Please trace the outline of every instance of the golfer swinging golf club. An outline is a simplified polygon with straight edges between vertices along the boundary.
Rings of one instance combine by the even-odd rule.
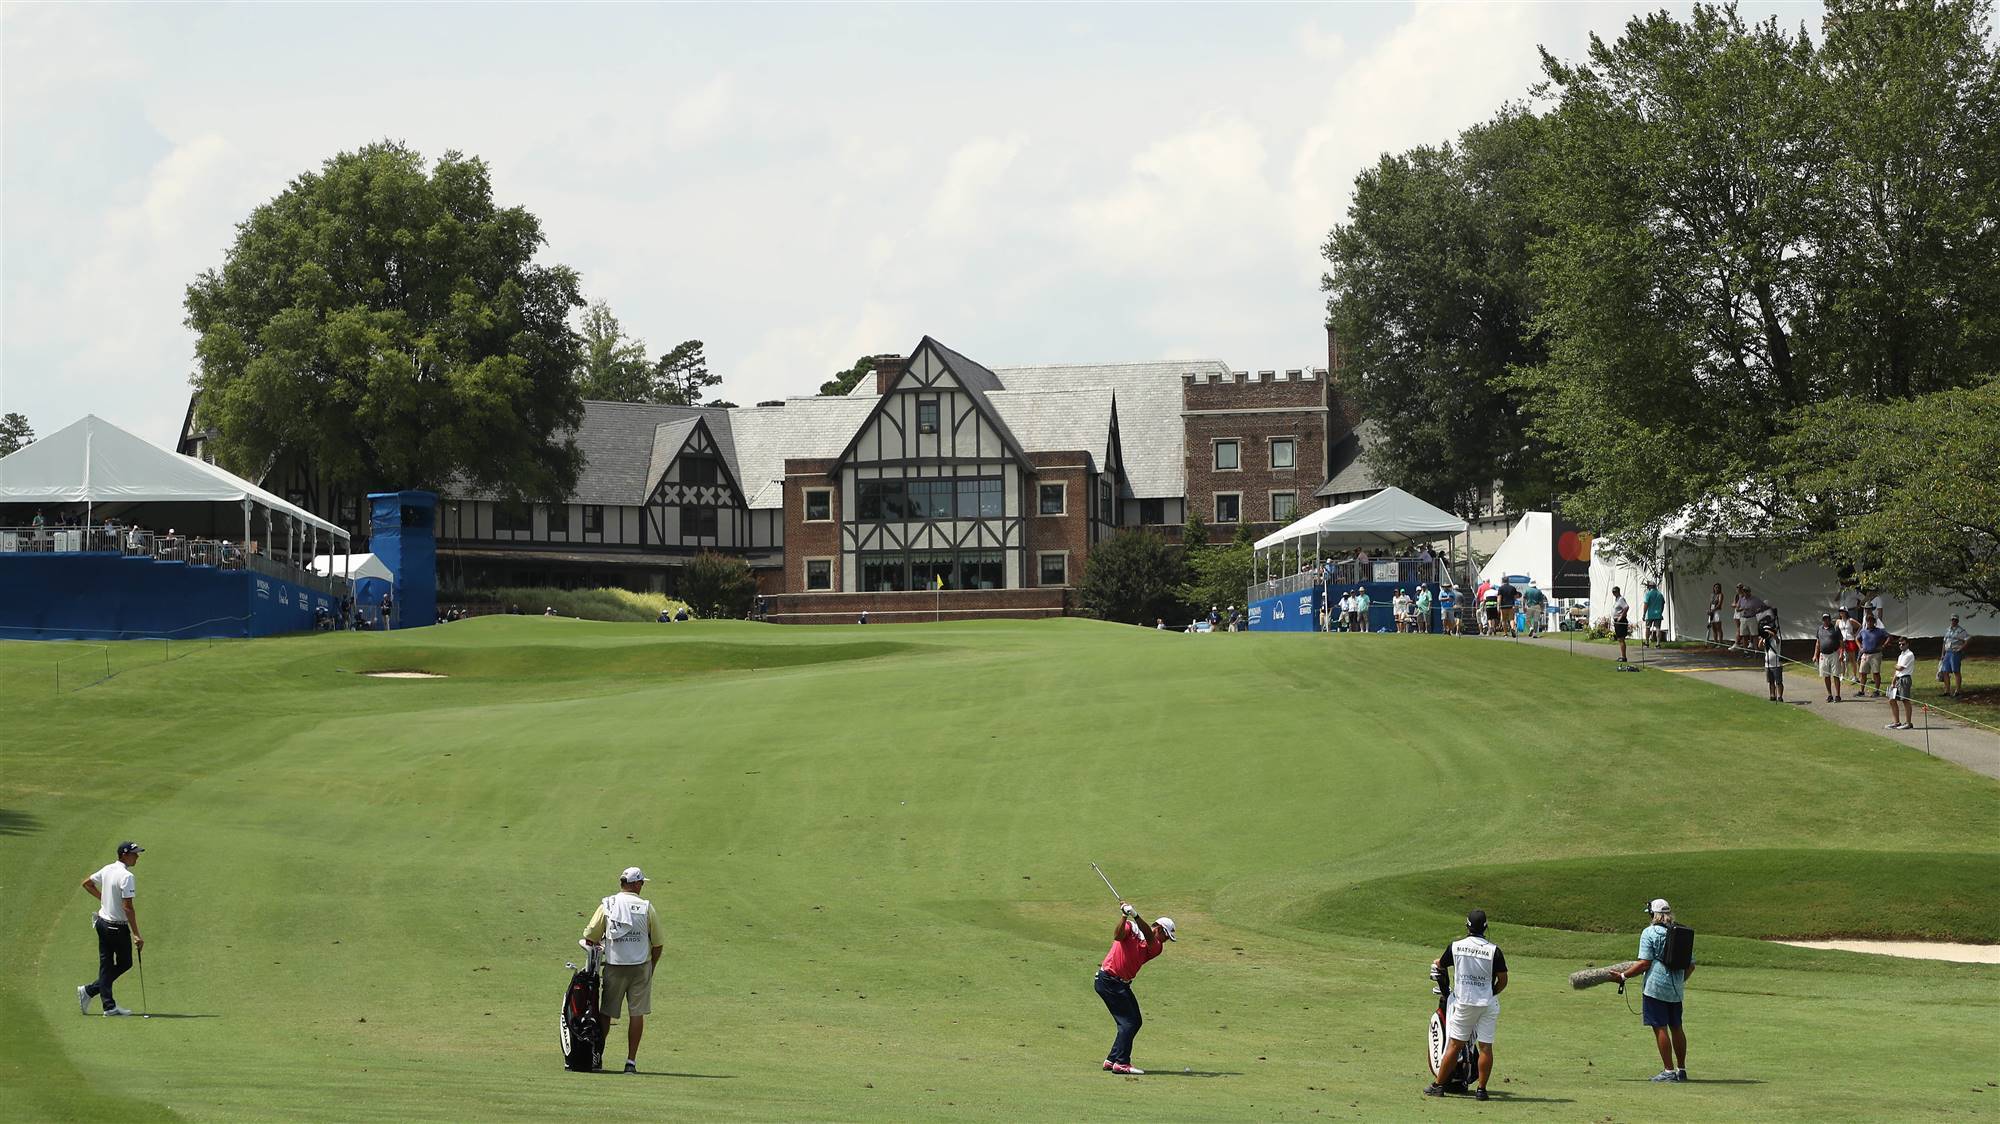
[[[1161,917],[1148,924],[1127,901],[1119,900],[1121,916],[1113,935],[1113,944],[1101,964],[1094,981],[1095,989],[1114,1019],[1117,1029],[1111,1049],[1103,1063],[1103,1069],[1120,1075],[1143,1075],[1144,1071],[1131,1065],[1131,1053],[1134,1040],[1143,1022],[1139,1004],[1131,989],[1131,983],[1143,965],[1162,953],[1165,942],[1177,940],[1175,923],[1169,918]]]

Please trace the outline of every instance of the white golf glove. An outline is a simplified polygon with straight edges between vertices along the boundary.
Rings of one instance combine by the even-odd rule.
[[[1136,917],[1136,909],[1130,905],[1125,903],[1121,903],[1121,912],[1127,917]]]

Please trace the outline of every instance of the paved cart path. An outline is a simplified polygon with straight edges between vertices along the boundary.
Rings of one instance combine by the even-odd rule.
[[[1826,704],[1822,684],[1811,668],[1795,663],[1786,666],[1787,705],[1809,707],[1828,721],[1906,744],[1985,776],[2000,779],[2000,735],[1961,722],[1919,703],[1915,730],[1890,731],[1883,728],[1888,721],[1887,701],[1873,698]],[[1648,673],[1678,674],[1761,697],[1767,695],[1760,656],[1705,648],[1643,649],[1634,642],[1627,647],[1631,662]],[[1566,633],[1534,639],[1488,641],[1530,644],[1612,662],[1618,654],[1615,645],[1568,639]]]

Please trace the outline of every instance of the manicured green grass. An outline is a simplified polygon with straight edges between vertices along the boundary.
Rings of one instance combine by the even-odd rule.
[[[1990,729],[2000,730],[2000,659],[1974,658],[1964,660],[1962,664],[1964,695],[1958,698],[1946,698],[1943,694],[1943,685],[1935,679],[1937,660],[1920,660],[1912,684],[1916,701],[1983,723]]]
[[[1420,1099],[1429,960],[1481,903],[1511,961],[1492,1109],[1523,1119],[1881,1120],[1993,1114],[1992,1031],[2000,1029],[2000,970],[1767,946],[1752,937],[1866,932],[1990,938],[2000,785],[1891,742],[1676,676],[1625,676],[1562,652],[1425,637],[1189,636],[1081,622],[800,629],[717,621],[670,627],[495,617],[407,633],[326,635],[195,647],[0,645],[0,1027],[0,1116],[24,1119],[538,1119],[632,1115],[650,1119],[1438,1119],[1477,1109]],[[565,1074],[555,1054],[555,1011],[584,918],[627,863],[645,865],[670,932],[638,1078]],[[1610,989],[1570,992],[1568,971],[1632,954],[1643,897],[1664,894],[1703,935],[1688,1007],[1695,1085],[1657,1088],[1651,1039]],[[198,1019],[109,1020],[77,1016],[73,991],[95,968],[81,879],[125,836],[149,846],[139,871],[151,1009]],[[1097,1071],[1112,1025],[1088,986],[1114,918],[1092,858],[1144,909],[1179,919],[1184,937],[1138,981],[1147,1017],[1135,1060],[1164,1075],[1125,1081]],[[53,668],[95,660],[100,683],[56,689]],[[380,669],[432,670],[444,680],[372,680]]]

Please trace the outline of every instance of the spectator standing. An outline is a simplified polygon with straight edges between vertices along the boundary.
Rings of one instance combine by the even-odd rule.
[[[1629,615],[1630,605],[1619,587],[1614,586],[1611,591],[1614,598],[1612,623],[1614,636],[1619,646],[1618,663],[1628,663],[1627,643],[1629,635]]]
[[[1395,592],[1392,598],[1392,610],[1395,621],[1395,628],[1398,633],[1404,633],[1409,631],[1409,621],[1411,613],[1410,600],[1406,591],[1399,588]]]
[[[134,901],[136,894],[135,867],[144,848],[134,841],[119,843],[115,861],[83,879],[80,886],[99,901],[93,921],[98,947],[99,972],[95,981],[76,988],[80,1013],[88,1014],[91,998],[100,999],[105,1016],[128,1016],[134,1013],[116,1003],[113,994],[114,981],[133,966],[135,945],[141,952],[145,942],[140,934]]]
[[[1358,590],[1357,601],[1357,618],[1360,632],[1372,632],[1372,598],[1365,587]]]
[[[1452,1072],[1461,1049],[1476,1042],[1478,1057],[1478,1084],[1472,1095],[1481,1102],[1488,1099],[1487,1086],[1493,1063],[1493,1048],[1500,1004],[1497,996],[1507,988],[1507,970],[1503,952],[1485,936],[1488,921],[1483,910],[1474,909],[1466,917],[1467,936],[1450,944],[1432,964],[1432,978],[1442,982],[1442,973],[1450,969],[1452,975],[1446,1032],[1447,1042],[1438,1071],[1423,1092],[1428,1096],[1443,1097],[1445,1074]]]
[[[1428,634],[1431,630],[1430,625],[1433,602],[1430,586],[1419,587],[1415,605],[1415,631]]]
[[[1945,686],[1945,697],[1957,698],[1963,695],[1962,659],[1964,651],[1970,639],[1968,631],[1961,627],[1959,616],[1953,615],[1947,628],[1943,634],[1939,670],[1941,679]]]
[[[1725,597],[1721,582],[1715,582],[1713,586],[1707,615],[1708,637],[1710,642],[1719,646],[1723,644],[1722,617],[1725,605]]]
[[[1767,682],[1767,691],[1770,701],[1784,702],[1783,659],[1780,643],[1775,633],[1767,630],[1762,634],[1763,660]]]
[[[1884,728],[1891,729],[1912,729],[1914,716],[1912,696],[1914,671],[1916,659],[1914,652],[1910,650],[1908,637],[1897,637],[1898,652],[1889,697],[1892,721]],[[1897,717],[1900,703],[1901,717]]]
[[[1736,638],[1733,646],[1744,647],[1753,631],[1750,607],[1751,595],[1747,585],[1737,584],[1734,602],[1735,606]]]
[[[1851,680],[1858,686],[1860,673],[1860,658],[1858,636],[1861,627],[1858,612],[1852,613],[1847,608],[1843,607],[1838,610],[1837,626],[1841,633],[1840,661],[1843,678]]]
[[[1671,908],[1665,899],[1655,898],[1646,907],[1651,922],[1641,934],[1637,963],[1620,978],[1621,982],[1644,973],[1642,1023],[1653,1030],[1664,1069],[1650,1080],[1657,1082],[1687,1082],[1686,1064],[1687,1044],[1682,1025],[1685,983],[1695,969],[1692,961],[1684,972],[1671,970],[1659,961],[1666,950],[1669,926],[1674,923]]]
[[[1442,630],[1446,635],[1458,635],[1459,625],[1456,613],[1456,595],[1453,586],[1446,585],[1440,589],[1438,601]]]
[[[1500,615],[1498,587],[1488,583],[1480,593],[1481,622],[1480,627],[1482,635],[1495,635],[1500,627],[1499,619]]]
[[[652,903],[640,895],[647,878],[639,867],[627,867],[620,875],[620,892],[601,900],[582,937],[590,946],[606,945],[602,1006],[607,1021],[615,1021],[629,1002],[628,1053],[623,1072],[636,1073],[636,1056],[643,1034],[645,1016],[650,1015],[650,984],[664,945],[662,927]]]
[[[1836,610],[1846,610],[1851,618],[1859,621],[1865,598],[1852,578],[1847,578],[1840,581],[1835,600]]]
[[[1881,666],[1883,650],[1888,642],[1889,635],[1871,611],[1857,637],[1860,656],[1860,667],[1856,678],[1857,686],[1863,688],[1859,697],[1867,697],[1869,692],[1865,689],[1868,681],[1872,676],[1874,697],[1881,698]]]
[[[1642,643],[1650,647],[1662,647],[1664,640],[1663,623],[1665,600],[1657,579],[1645,579],[1645,590],[1642,599],[1645,633]]]
[[[1842,701],[1839,674],[1839,649],[1841,642],[1841,635],[1830,614],[1823,613],[1820,626],[1816,634],[1816,656],[1818,667],[1826,692],[1825,702],[1834,703]]]
[[[1530,638],[1538,638],[1544,629],[1548,607],[1547,595],[1541,590],[1531,576],[1527,588],[1522,595]]]

